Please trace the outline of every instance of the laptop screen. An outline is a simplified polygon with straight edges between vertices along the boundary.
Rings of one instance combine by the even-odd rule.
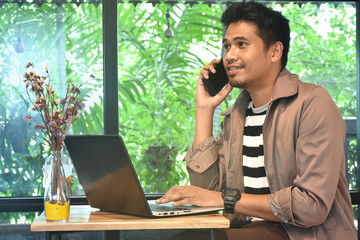
[[[72,160],[80,182],[91,206],[105,210],[142,216],[152,216],[144,194],[124,143],[121,137],[117,135],[75,135],[77,136],[67,135],[65,141],[65,143]]]

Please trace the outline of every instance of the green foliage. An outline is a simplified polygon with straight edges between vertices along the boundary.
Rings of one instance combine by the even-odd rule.
[[[0,212],[0,224],[30,224],[38,217],[40,213],[38,212]]]
[[[0,25],[0,30],[3,35],[8,36],[0,41],[0,46],[5,50],[0,52],[0,59],[3,63],[0,68],[0,79],[1,83],[0,100],[0,150],[1,154],[0,169],[0,196],[27,196],[43,194],[42,181],[42,167],[45,159],[49,154],[49,149],[41,132],[33,130],[34,124],[41,121],[38,116],[30,110],[31,104],[28,99],[22,77],[25,70],[25,62],[33,61],[39,71],[45,64],[49,64],[53,79],[54,89],[65,88],[67,79],[78,85],[86,81],[81,90],[87,106],[82,115],[81,120],[77,120],[73,126],[73,132],[80,134],[103,134],[102,87],[102,79],[90,80],[90,73],[96,75],[102,74],[102,69],[94,64],[102,61],[101,46],[102,40],[101,17],[101,9],[97,9],[92,5],[84,5],[80,8],[75,7],[71,4],[63,5],[61,9],[53,5],[44,5],[40,8],[35,5],[24,5],[21,9],[15,4],[5,4],[0,10],[2,17],[7,16]],[[59,58],[58,52],[66,52],[59,42],[63,40],[65,31],[67,35],[66,47],[70,56],[66,62]],[[25,51],[21,53],[14,52],[13,43],[19,39],[23,43]],[[33,115],[35,122],[29,123],[23,120],[23,116],[29,113]],[[78,182],[72,182],[72,188],[76,187]],[[86,22],[87,31],[83,31],[84,23]],[[61,70],[62,66],[66,66],[64,74]],[[57,24],[63,21],[72,24]],[[87,22],[83,20],[88,16]],[[89,13],[95,14],[89,17]]]
[[[41,155],[39,155],[42,149],[39,139],[39,135],[35,133],[34,129],[22,118],[27,111],[28,106],[21,93],[18,89],[10,85],[3,83],[0,87],[0,152],[1,156],[0,169],[0,196],[13,196],[30,195],[34,194],[41,185],[39,181],[41,174]]]
[[[121,72],[119,82],[120,124],[120,133],[124,138],[141,180],[146,192],[165,192],[172,186],[187,181],[187,177],[182,159],[193,138],[195,87],[200,67],[204,65],[203,59],[194,52],[194,46],[199,45],[203,42],[209,42],[213,51],[220,53],[220,40],[222,29],[219,18],[223,9],[215,7],[212,13],[207,5],[198,5],[191,7],[180,4],[173,7],[163,4],[153,7],[149,4],[144,4],[144,6],[135,8],[131,5],[127,7],[119,8],[119,36],[121,40],[119,46],[119,60]],[[164,15],[169,7],[172,18],[170,25],[174,32],[174,37],[167,39],[164,35],[164,27],[167,23]],[[217,23],[208,22],[209,18]],[[131,21],[138,18],[137,22]],[[213,57],[219,55],[214,53]]]
[[[348,155],[346,161],[347,178],[349,183],[349,189],[358,189],[357,182],[357,180],[359,176],[357,162],[356,163],[357,157],[356,149],[357,147],[357,143],[356,139],[349,139],[346,141],[349,141],[348,151]]]
[[[319,7],[309,3],[301,6],[294,4],[288,4],[281,8],[277,6],[290,21],[291,32],[292,30],[288,67],[290,71],[298,74],[303,81],[310,82],[321,85],[326,88],[334,99],[343,115],[344,116],[356,116],[356,94],[354,90],[356,83],[356,49],[355,44],[356,40],[355,25],[355,8],[348,4],[341,4],[336,7],[331,4],[323,4]],[[303,21],[298,21],[300,17]]]

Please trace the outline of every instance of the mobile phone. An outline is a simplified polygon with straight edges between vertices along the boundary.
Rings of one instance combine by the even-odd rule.
[[[203,83],[206,89],[210,96],[214,96],[220,91],[224,88],[224,87],[229,81],[228,76],[225,70],[223,63],[223,59],[222,58],[220,63],[215,65],[214,68],[215,66],[216,73],[214,74],[211,72],[209,72],[209,77],[208,79],[202,78]]]

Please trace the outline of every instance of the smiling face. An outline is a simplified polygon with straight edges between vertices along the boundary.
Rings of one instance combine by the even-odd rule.
[[[266,48],[265,44],[258,34],[258,29],[256,25],[250,22],[242,21],[230,23],[223,41],[224,47],[226,51],[223,57],[224,61],[224,66],[229,77],[230,84],[235,87],[243,88],[248,90],[261,88],[264,84],[267,85],[270,81],[274,81],[272,72],[274,71],[274,67],[278,68],[279,64],[278,62],[274,62],[274,45]]]

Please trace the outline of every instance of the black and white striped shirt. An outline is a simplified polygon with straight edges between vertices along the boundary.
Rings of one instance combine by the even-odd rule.
[[[258,108],[253,108],[253,102],[251,101],[246,112],[245,126],[244,130],[243,143],[243,163],[244,181],[245,193],[254,194],[269,194],[270,191],[266,175],[266,171],[264,161],[263,136],[263,125],[265,120],[268,104],[265,105]]]

